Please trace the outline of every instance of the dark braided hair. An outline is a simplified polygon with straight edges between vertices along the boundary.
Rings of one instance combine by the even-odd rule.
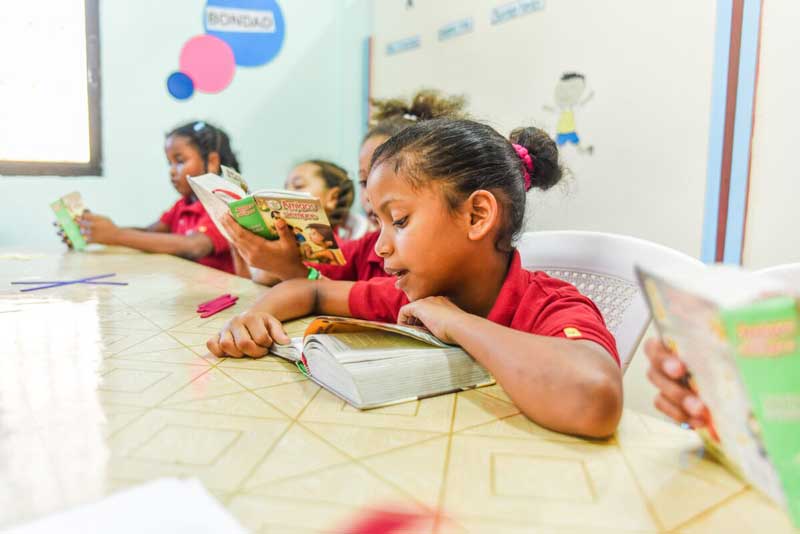
[[[380,136],[390,137],[400,132],[405,128],[418,122],[441,117],[461,118],[465,115],[464,108],[466,104],[465,96],[443,96],[439,91],[431,89],[422,89],[412,96],[410,102],[399,98],[387,99],[372,99],[370,102],[373,108],[370,118],[369,129],[362,142],[364,142],[373,137]]]
[[[468,120],[442,118],[424,121],[404,129],[377,148],[372,159],[372,169],[381,164],[392,164],[397,172],[402,169],[414,187],[422,187],[432,180],[442,183],[449,209],[456,210],[475,190],[491,191],[497,198],[502,210],[503,225],[498,235],[497,249],[508,251],[523,226],[526,195],[524,164],[511,143],[519,144],[527,150],[532,159],[531,186],[544,190],[549,189],[561,179],[563,172],[558,159],[558,150],[554,141],[541,129],[531,127],[514,129],[508,140],[489,126]]]
[[[318,168],[320,176],[324,181],[328,189],[338,188],[339,192],[336,205],[329,215],[329,219],[332,226],[337,226],[344,225],[348,218],[351,207],[353,203],[355,194],[353,182],[345,169],[329,161],[323,160],[310,160],[306,162],[312,164]]]
[[[220,160],[220,164],[241,172],[239,163],[232,149],[229,137],[223,130],[204,121],[194,121],[175,128],[166,135],[167,138],[177,136],[186,138],[200,153],[207,170],[209,156],[212,152],[216,152],[219,156]]]

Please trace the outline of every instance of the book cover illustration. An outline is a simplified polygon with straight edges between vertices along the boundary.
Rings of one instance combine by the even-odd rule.
[[[59,225],[75,250],[82,250],[86,248],[87,244],[81,233],[79,225],[77,221],[86,209],[81,196],[79,192],[72,192],[62,197],[50,205],[56,216]]]
[[[318,199],[309,196],[305,198],[299,195],[281,198],[280,192],[256,193],[252,196],[230,203],[231,213],[240,225],[262,237],[273,240],[278,238],[276,223],[282,219],[294,234],[299,246],[303,260],[316,263],[342,265],[346,262],[336,240],[334,232]]]

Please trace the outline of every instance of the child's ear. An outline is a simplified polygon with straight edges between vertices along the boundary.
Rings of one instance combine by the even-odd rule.
[[[469,231],[468,236],[470,240],[477,241],[482,239],[490,235],[494,229],[498,227],[500,220],[500,209],[496,196],[490,192],[485,190],[477,190],[471,194],[465,203],[466,211],[469,217]]]
[[[341,191],[340,187],[336,186],[328,190],[321,202],[326,212],[332,212],[337,206],[339,198]]]
[[[220,168],[221,163],[220,161],[220,157],[218,152],[213,151],[208,154],[207,163],[207,171],[210,173],[219,174],[221,169]]]

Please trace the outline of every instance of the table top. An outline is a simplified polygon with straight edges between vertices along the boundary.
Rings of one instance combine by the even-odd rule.
[[[265,289],[245,280],[174,257],[110,248],[81,253],[49,254],[0,251],[0,467],[0,528],[92,500],[119,489],[163,476],[195,476],[248,528],[256,532],[329,532],[370,508],[417,512],[434,520],[417,524],[413,532],[653,533],[658,532],[793,532],[785,513],[698,451],[698,437],[669,423],[626,409],[616,436],[608,441],[587,441],[547,431],[521,416],[499,385],[360,413],[308,380],[290,364],[279,359],[217,359],[207,352],[204,342],[233,315],[245,309]],[[116,272],[110,280],[129,282],[129,286],[72,285],[24,293],[10,281],[74,279]],[[240,296],[236,306],[208,319],[199,319],[195,306],[225,292]],[[286,324],[290,335],[299,335],[307,321]]]

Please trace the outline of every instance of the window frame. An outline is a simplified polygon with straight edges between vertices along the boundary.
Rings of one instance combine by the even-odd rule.
[[[102,176],[101,86],[99,18],[99,0],[84,0],[87,62],[86,78],[88,102],[90,157],[88,162],[84,163],[57,161],[30,161],[0,160],[0,175],[7,176]]]

